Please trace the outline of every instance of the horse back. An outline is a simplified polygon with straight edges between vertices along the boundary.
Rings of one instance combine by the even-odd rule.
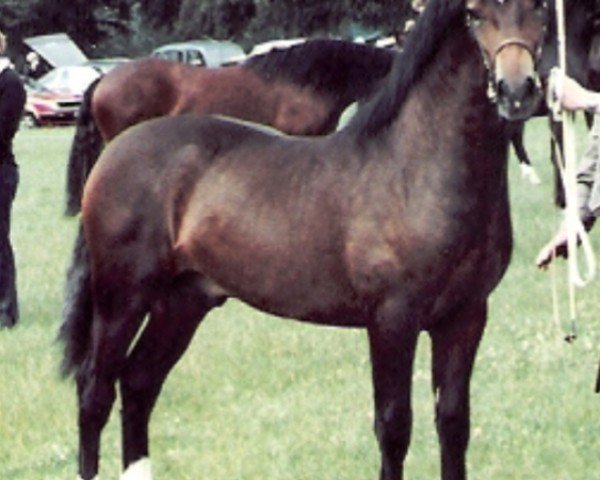
[[[104,140],[108,141],[127,128],[148,119],[170,114],[179,102],[180,94],[180,84],[183,78],[203,69],[171,61],[151,58],[143,58],[124,63],[112,70],[102,78],[97,87],[92,98],[92,113]],[[192,77],[186,81],[194,81]]]

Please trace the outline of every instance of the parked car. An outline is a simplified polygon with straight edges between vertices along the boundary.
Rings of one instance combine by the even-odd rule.
[[[25,38],[24,42],[34,51],[43,58],[46,63],[54,69],[38,79],[43,86],[52,91],[68,91],[75,94],[83,93],[89,84],[100,75],[106,73],[116,66],[129,60],[123,57],[89,59],[83,52],[71,39],[68,35],[61,33]]]
[[[212,67],[218,67],[225,64],[230,63],[232,58],[238,58],[244,55],[244,51],[238,44],[228,41],[221,41],[211,39],[193,40],[184,42],[172,43],[164,45],[153,50],[150,56],[177,61],[194,65]]]
[[[35,126],[53,123],[66,124],[74,122],[82,100],[83,93],[93,81],[128,59],[122,57],[95,59],[88,59],[81,49],[64,33],[37,36],[24,39],[25,43],[42,57],[47,64],[54,68],[36,80],[26,78],[26,84],[27,98],[23,122],[28,126]]]
[[[38,79],[38,83],[47,90],[59,93],[82,94],[93,81],[102,74],[94,67],[80,65],[78,66],[64,66],[58,67],[52,70]]]
[[[24,126],[29,127],[33,127],[52,124],[72,124],[75,120],[82,101],[82,95],[65,92],[56,92],[48,89],[38,82],[29,79],[25,85],[27,96],[24,112],[23,121]]]

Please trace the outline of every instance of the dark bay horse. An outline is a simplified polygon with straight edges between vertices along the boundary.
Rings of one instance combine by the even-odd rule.
[[[84,97],[68,162],[67,173],[67,214],[76,214],[79,210],[83,185],[104,144],[126,128],[150,118],[191,112],[209,114],[220,114],[264,124],[293,135],[323,135],[334,130],[342,113],[351,103],[363,99],[372,93],[381,79],[388,73],[395,55],[394,51],[338,40],[314,39],[286,49],[276,49],[268,53],[250,58],[240,65],[217,68],[202,68],[165,60],[147,58],[132,61],[118,67],[90,86]]]
[[[375,410],[375,429],[381,452],[380,480],[401,480],[411,432],[411,378],[417,338],[423,330],[431,336],[436,422],[440,442],[442,480],[464,480],[469,430],[469,385],[476,353],[487,319],[487,300],[508,267],[512,246],[507,183],[508,119],[525,119],[535,110],[539,99],[535,67],[544,29],[545,3],[534,0],[467,0],[431,0],[381,88],[343,130],[324,137],[292,138],[222,117],[187,115],[157,118],[132,127],[107,144],[84,189],[80,232],[69,272],[61,337],[65,343],[64,370],[75,374],[78,388],[79,478],[90,480],[98,475],[100,436],[115,400],[117,381],[121,392],[124,478],[150,479],[148,423],[165,378],[186,349],[203,317],[231,296],[272,314],[318,324],[366,329],[370,347]],[[497,92],[496,105],[488,98],[488,85]]]

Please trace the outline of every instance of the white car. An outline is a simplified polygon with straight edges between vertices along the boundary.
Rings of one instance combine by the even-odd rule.
[[[90,84],[102,74],[95,67],[83,66],[59,66],[49,72],[38,79],[38,83],[46,89],[58,93],[65,93],[77,95],[82,95]]]
[[[157,48],[152,51],[151,56],[176,61],[193,65],[211,67],[219,67],[231,63],[232,59],[242,58],[245,56],[242,47],[233,42],[208,39],[194,40],[167,44]]]

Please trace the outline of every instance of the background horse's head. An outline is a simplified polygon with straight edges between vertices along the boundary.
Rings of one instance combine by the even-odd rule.
[[[541,47],[544,37],[547,8],[544,0],[467,0],[467,12],[469,24],[482,50],[488,71],[491,91],[497,102],[499,114],[510,120],[518,120],[528,118],[535,110],[541,97],[539,78],[536,69],[541,53]]]

